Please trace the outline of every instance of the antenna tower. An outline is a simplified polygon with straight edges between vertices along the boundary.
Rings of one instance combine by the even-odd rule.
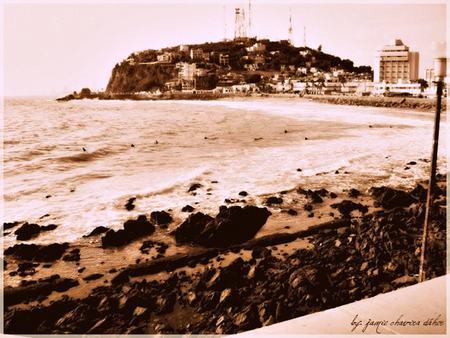
[[[293,45],[293,33],[292,22],[292,18],[291,7],[290,9],[289,26],[288,33],[289,37],[289,41],[288,39],[290,45]]]
[[[245,16],[244,9],[242,8],[235,8],[235,15],[236,13],[235,20],[235,39],[238,38],[244,38],[246,37],[245,26]]]
[[[249,26],[248,33],[249,37],[252,37],[252,19],[251,4],[251,0],[249,0],[249,15],[248,13],[249,19],[249,24],[248,28]]]
[[[227,39],[227,30],[226,15],[226,8],[227,7],[223,6],[224,22],[224,41],[228,40]]]
[[[303,44],[305,48],[306,46],[306,27],[304,27],[304,35]]]

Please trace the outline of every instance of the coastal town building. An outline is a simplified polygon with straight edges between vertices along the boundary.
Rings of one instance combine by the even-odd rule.
[[[176,68],[180,69],[179,70],[179,77],[180,79],[193,80],[196,73],[196,65],[195,63],[191,64],[182,62],[176,64]]]
[[[157,55],[157,61],[161,63],[170,63],[172,62],[173,54],[171,53],[167,53],[167,52],[161,55]]]
[[[408,46],[407,46],[399,39],[394,39],[390,45],[386,45],[379,48],[375,56],[374,69],[374,82],[380,82],[397,83],[400,81],[398,80],[405,81],[417,80],[419,77],[419,53],[417,52],[410,51]]]

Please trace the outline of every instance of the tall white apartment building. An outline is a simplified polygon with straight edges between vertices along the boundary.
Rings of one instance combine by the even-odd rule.
[[[379,48],[375,56],[374,69],[374,82],[383,82],[383,81],[391,83],[406,82],[409,80],[417,80],[419,77],[419,53],[409,51],[409,47],[403,44],[402,40],[398,39],[394,39],[390,45],[386,45]]]

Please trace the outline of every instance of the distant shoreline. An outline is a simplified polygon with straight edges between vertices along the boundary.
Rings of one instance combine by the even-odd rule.
[[[165,93],[157,95],[137,93],[109,93],[102,92],[98,93],[93,93],[86,95],[81,95],[75,96],[72,94],[56,99],[58,101],[66,101],[87,99],[110,100],[152,101],[167,100],[215,100],[231,98],[286,98],[293,99],[297,98],[306,99],[314,102],[339,105],[365,106],[389,108],[399,108],[414,109],[428,111],[436,109],[436,99],[424,98],[398,97],[382,97],[360,96],[334,95],[317,95],[307,94],[301,97],[299,94],[285,93],[238,93],[186,92]],[[442,99],[442,112],[445,113],[446,109],[446,99]]]

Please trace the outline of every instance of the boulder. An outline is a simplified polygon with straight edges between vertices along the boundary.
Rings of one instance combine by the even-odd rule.
[[[103,226],[98,226],[100,227],[96,227],[91,233],[87,235],[83,235],[83,237],[89,237],[101,234],[111,230]]]
[[[182,208],[182,212],[191,212],[195,210],[192,206],[188,205],[186,205],[186,206]]]
[[[416,199],[408,193],[404,191],[398,190],[383,186],[384,187],[371,187],[370,191],[372,195],[380,204],[383,208],[387,209],[391,209],[397,207],[409,207],[412,203],[416,202]]]
[[[178,243],[194,243],[198,237],[205,228],[206,224],[207,224],[213,220],[213,218],[198,211],[197,213],[189,215],[189,217],[176,229],[175,234],[175,238]]]
[[[74,249],[70,251],[68,255],[67,253],[63,258],[64,261],[79,261],[80,259],[80,249]]]
[[[192,192],[204,186],[200,185],[202,184],[196,183],[192,185],[191,186],[188,191],[188,192]]]
[[[311,203],[317,204],[318,203],[322,203],[323,201],[322,197],[320,196],[319,192],[315,191],[313,191],[309,190],[306,195],[308,199],[309,199]]]
[[[61,257],[69,246],[69,243],[58,244],[60,243],[56,243],[46,246],[42,246],[34,244],[17,244],[5,250],[4,255],[11,255],[19,259],[31,261],[54,261],[61,258]]]
[[[165,211],[153,211],[150,216],[150,220],[154,223],[158,225],[163,225],[171,223],[173,220],[172,216],[168,213]]]
[[[48,231],[56,229],[57,226],[53,224],[46,226],[39,226],[38,224],[28,223],[28,222],[23,224],[20,228],[15,231],[15,235],[17,236],[17,240],[28,240],[38,235],[43,231]]]
[[[365,206],[359,203],[356,203],[352,201],[348,200],[343,200],[342,202],[330,205],[332,206],[330,207],[337,209],[341,213],[343,217],[350,217],[350,213],[355,210],[359,210],[360,212],[364,214],[368,212],[368,207]]]
[[[138,216],[137,220],[127,220],[124,224],[124,228],[125,232],[129,233],[131,237],[132,238],[136,238],[147,235],[151,235],[155,230],[155,226],[148,221],[145,215],[141,215],[139,216]]]
[[[277,204],[281,204],[283,203],[283,199],[279,197],[273,196],[266,198],[265,204],[271,206],[269,205]]]
[[[202,218],[200,224],[190,228],[189,232],[192,237],[192,243],[196,243],[206,247],[227,247],[236,244],[240,244],[252,239],[265,223],[271,214],[266,208],[259,208],[255,206],[247,206],[243,207],[237,206],[226,207],[221,205],[219,213],[215,219],[209,218]]]
[[[127,220],[124,224],[124,229],[120,229],[117,231],[112,230],[108,230],[102,238],[102,247],[119,247],[124,245],[134,240],[144,236],[151,235],[155,230],[155,226],[147,220],[146,215],[141,215],[135,220]]]

